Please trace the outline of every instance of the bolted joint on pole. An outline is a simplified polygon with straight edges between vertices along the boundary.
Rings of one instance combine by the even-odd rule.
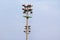
[[[31,26],[28,26],[28,35],[31,31]],[[24,30],[25,28],[24,32],[26,33],[27,29],[26,31],[27,27],[26,25],[25,27]]]

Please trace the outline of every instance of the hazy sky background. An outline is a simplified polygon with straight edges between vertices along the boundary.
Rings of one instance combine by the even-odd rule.
[[[32,4],[33,6],[33,12],[32,17],[33,18],[29,19],[29,25],[31,25],[31,33],[29,35],[29,40],[60,40],[60,0],[0,0],[0,40],[25,40],[25,33],[23,32],[24,30],[25,22],[25,18],[22,16],[24,15],[22,9],[22,4]]]

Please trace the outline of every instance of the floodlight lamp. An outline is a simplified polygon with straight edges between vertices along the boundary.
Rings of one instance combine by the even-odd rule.
[[[29,11],[32,11],[32,9],[29,9]]]
[[[24,4],[21,6],[26,6]]]
[[[31,32],[30,30],[29,32]]]
[[[30,27],[32,26],[27,26]]]
[[[28,7],[32,7],[32,5],[27,5]]]
[[[30,13],[32,14],[32,10]]]

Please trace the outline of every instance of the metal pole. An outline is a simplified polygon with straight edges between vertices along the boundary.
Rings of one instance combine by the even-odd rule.
[[[31,10],[32,5],[21,5],[25,8],[21,9],[25,11],[23,13],[26,15],[24,16],[26,19],[26,24],[24,32],[26,33],[26,40],[28,40],[28,34],[30,33],[30,29],[31,29],[29,25],[28,24],[28,19],[32,17],[28,15],[33,14],[32,13],[32,8]],[[30,14],[29,13],[30,11]]]
[[[28,40],[28,18],[26,18],[26,27],[27,25],[26,30],[26,40]],[[25,15],[28,16],[28,13]]]

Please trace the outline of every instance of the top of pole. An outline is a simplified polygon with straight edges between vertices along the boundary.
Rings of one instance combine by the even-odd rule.
[[[24,4],[21,6],[25,7],[21,9],[25,12],[22,13],[26,13],[25,14],[29,12],[32,14],[32,5],[30,4],[26,5]]]

